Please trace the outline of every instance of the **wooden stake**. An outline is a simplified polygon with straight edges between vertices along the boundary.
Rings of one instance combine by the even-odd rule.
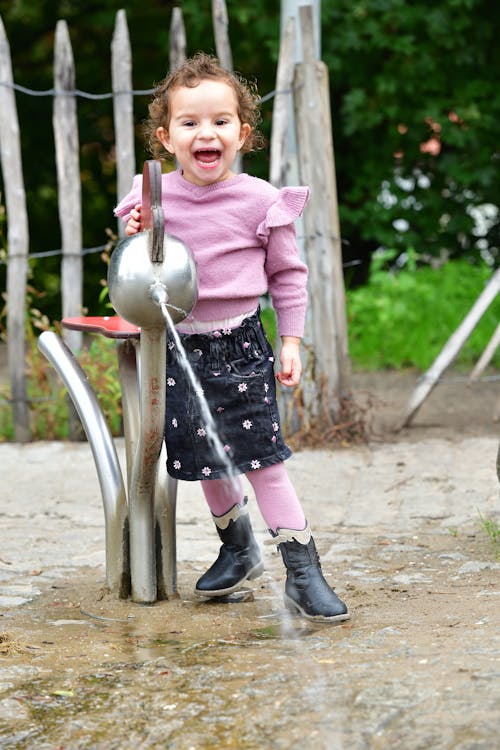
[[[78,130],[75,90],[75,75],[73,55],[68,28],[65,21],[59,20],[56,27],[54,62],[54,86],[53,123],[56,151],[56,161],[58,181],[58,203],[63,255],[61,266],[62,312],[63,318],[78,316],[82,314],[82,288],[83,284],[81,194]],[[74,353],[82,347],[82,333],[77,331],[65,331],[64,339]]]
[[[2,21],[0,16],[0,155],[4,184],[7,218],[8,263],[7,270],[7,296],[8,368],[11,388],[12,410],[14,426],[14,437],[17,442],[29,442],[30,432],[25,369],[26,337],[25,322],[26,286],[28,271],[28,254],[29,238],[26,199],[23,178],[19,125],[13,86],[13,77],[10,50]]]
[[[422,377],[407,405],[402,421],[396,428],[397,431],[409,425],[414,416],[434,387],[442,373],[452,362],[486,310],[500,290],[500,269],[498,269],[491,278],[483,291],[459,327],[450,338],[443,349],[427,372]]]
[[[132,55],[125,11],[121,9],[117,14],[111,48],[114,125],[116,153],[117,179],[117,192],[118,200],[122,199],[130,189],[135,172],[134,119],[132,85]],[[118,218],[118,233],[121,238],[125,237],[125,223]]]
[[[472,371],[470,375],[470,380],[473,381],[478,379],[488,365],[500,343],[500,323],[499,323],[486,348]]]

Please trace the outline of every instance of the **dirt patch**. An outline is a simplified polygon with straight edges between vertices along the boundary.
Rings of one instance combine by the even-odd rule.
[[[466,373],[451,370],[446,372],[430,393],[407,427],[397,432],[393,430],[401,421],[409,400],[423,375],[414,370],[367,373],[354,373],[353,378],[353,390],[361,402],[371,399],[372,408],[369,413],[375,439],[417,441],[431,437],[459,440],[464,437],[488,435],[496,437],[500,435],[500,375],[499,371],[489,370],[481,380],[471,381]]]

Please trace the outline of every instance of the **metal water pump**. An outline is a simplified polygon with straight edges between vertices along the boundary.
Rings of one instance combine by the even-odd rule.
[[[189,249],[178,239],[165,233],[164,214],[161,204],[161,170],[159,161],[150,160],[144,164],[141,216],[141,231],[119,242],[111,257],[108,275],[109,296],[115,310],[125,320],[140,327],[139,422],[137,446],[129,446],[131,453],[131,473],[129,477],[129,516],[131,593],[133,601],[152,602],[157,599],[156,565],[155,490],[159,455],[163,445],[166,398],[166,361],[167,331],[166,308],[174,325],[191,313],[197,299],[197,280],[194,259]]]

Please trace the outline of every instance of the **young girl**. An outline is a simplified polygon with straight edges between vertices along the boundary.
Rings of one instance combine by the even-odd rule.
[[[259,509],[283,558],[287,571],[285,602],[290,609],[312,620],[336,621],[348,619],[347,608],[325,581],[310,529],[283,462],[292,454],[281,435],[274,378],[273,353],[259,318],[259,297],[270,291],[281,339],[280,368],[275,377],[283,386],[297,386],[301,377],[300,344],[305,320],[307,269],[299,258],[293,221],[301,214],[309,194],[306,187],[289,187],[279,190],[260,179],[231,171],[236,154],[260,148],[258,96],[244,79],[223,69],[215,58],[200,52],[169,74],[157,88],[149,110],[150,117],[145,129],[154,158],[175,157],[178,169],[162,176],[162,201],[165,217],[165,231],[181,239],[195,255],[198,278],[198,301],[190,316],[177,326],[185,350],[209,404],[219,436],[237,475],[245,474],[255,493]],[[240,476],[228,477],[226,465],[217,456],[207,435],[197,397],[182,369],[174,342],[168,339],[166,434],[169,474],[183,480],[200,480],[222,544],[217,559],[196,584],[196,594],[207,598],[234,592],[244,581],[258,577],[264,571],[259,546],[254,538]],[[136,176],[129,194],[119,204],[114,212],[127,222],[127,235],[140,231],[142,176]]]

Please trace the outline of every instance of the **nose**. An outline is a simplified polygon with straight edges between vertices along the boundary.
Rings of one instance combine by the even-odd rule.
[[[214,138],[214,128],[211,122],[202,122],[199,127],[198,136],[201,138],[208,140]]]

